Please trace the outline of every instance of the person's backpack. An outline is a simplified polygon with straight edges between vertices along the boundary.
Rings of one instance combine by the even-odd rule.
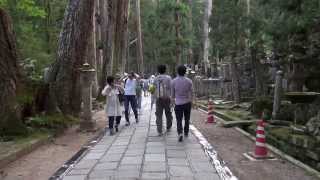
[[[159,98],[169,98],[170,96],[170,90],[168,93],[168,87],[167,89],[165,81],[164,79],[160,79],[157,83],[156,93],[156,97]]]
[[[155,86],[152,84],[150,84],[149,87],[149,89],[148,89],[151,94],[154,94],[155,90]]]

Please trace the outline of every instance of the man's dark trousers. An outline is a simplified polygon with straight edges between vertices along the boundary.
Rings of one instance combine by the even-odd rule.
[[[135,95],[125,95],[125,104],[124,102],[125,108],[125,117],[127,122],[129,122],[129,102],[130,104],[135,116],[135,119],[138,120],[137,106],[137,102],[136,97]]]
[[[156,101],[156,121],[158,133],[162,133],[162,123],[163,125],[162,119],[163,111],[165,111],[166,118],[167,130],[169,130],[172,126],[172,121],[173,117],[172,116],[171,109],[170,104],[171,106],[171,102],[170,98],[157,98]]]
[[[187,104],[180,105],[176,105],[175,107],[175,111],[177,122],[177,130],[179,135],[180,135],[184,132],[185,135],[188,135],[189,131],[190,116],[191,112],[191,103],[185,103]],[[185,124],[184,129],[182,125],[182,120],[184,116]]]

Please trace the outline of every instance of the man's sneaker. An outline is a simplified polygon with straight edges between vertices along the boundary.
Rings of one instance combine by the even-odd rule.
[[[181,142],[183,141],[183,135],[181,134],[180,133],[178,141]]]
[[[119,130],[117,125],[115,128],[116,132],[120,131]]]
[[[125,126],[129,126],[130,124],[130,122],[128,120],[125,125]]]

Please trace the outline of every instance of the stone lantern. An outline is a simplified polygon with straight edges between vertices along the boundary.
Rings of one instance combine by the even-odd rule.
[[[95,71],[95,69],[91,68],[89,63],[84,63],[81,68],[80,71],[81,86],[83,109],[83,113],[80,124],[80,129],[89,131],[95,129],[96,122],[92,119],[92,85],[94,77]]]

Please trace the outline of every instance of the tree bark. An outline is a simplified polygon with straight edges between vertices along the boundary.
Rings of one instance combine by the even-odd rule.
[[[129,29],[128,24],[129,18],[130,0],[127,1],[129,2],[123,2],[128,4],[123,5],[126,6],[124,10],[125,10],[125,12],[123,22],[123,30],[122,43],[121,62],[120,71],[117,73],[123,74],[125,72],[126,66],[128,62],[129,44]]]
[[[182,52],[181,47],[181,20],[180,13],[178,8],[176,8],[175,13],[175,22],[176,38],[176,61],[177,65],[181,65],[182,64],[181,55]],[[180,5],[180,0],[176,0],[177,7],[178,6]]]
[[[113,6],[113,1],[111,0],[99,0],[99,17],[101,36],[102,54],[101,72],[99,75],[99,96],[101,96],[101,92],[104,87],[106,83],[106,77],[108,73],[109,75],[111,71],[110,66],[111,68],[112,50],[112,41],[113,35],[112,37],[113,27],[113,16],[112,12]]]
[[[240,98],[240,89],[239,76],[236,59],[239,51],[239,33],[238,35],[239,29],[239,19],[238,17],[234,17],[234,30],[233,37],[234,43],[233,52],[231,52],[232,56],[231,57],[231,71],[232,85],[232,89],[233,99],[235,104],[239,104],[241,99]],[[239,2],[241,1],[235,1],[236,5],[239,5]]]
[[[193,18],[192,14],[193,0],[188,0],[188,4],[190,9],[188,16],[189,20],[188,25],[189,30],[188,30],[191,35],[191,42],[188,47],[188,53],[187,62],[188,64],[192,64],[193,56],[193,47],[192,49],[193,45]]]
[[[101,20],[102,16],[100,10],[100,0],[95,0],[94,18],[94,27],[95,37],[96,55],[96,62],[97,66],[96,71],[97,69],[98,78],[101,74],[102,68],[102,52],[101,48],[102,43],[101,32]]]
[[[0,93],[0,128],[0,136],[6,133],[12,132],[12,128],[18,128],[18,126],[22,124],[21,117],[20,119],[21,112],[20,112],[16,97],[20,88],[20,78],[21,78],[19,65],[18,61],[16,44],[15,35],[13,29],[12,21],[8,14],[4,10],[0,8]]]
[[[143,53],[142,36],[141,23],[140,6],[140,0],[136,0],[135,2],[136,16],[136,22],[137,40],[137,56],[138,62],[137,60],[138,66],[138,71],[142,74],[144,74],[144,60]]]
[[[51,54],[51,34],[50,32],[52,23],[51,25],[51,7],[50,0],[46,0],[44,3],[46,13],[45,28],[45,33],[47,44],[47,49],[46,49],[48,54]]]
[[[209,34],[209,20],[211,15],[212,9],[212,0],[206,0],[205,3],[205,8],[203,22],[203,61],[205,73],[206,75],[208,74],[208,70],[210,65],[209,58],[209,49],[210,45]]]
[[[85,61],[87,54],[87,49],[90,38],[90,33],[92,30],[92,18],[94,7],[94,1],[90,0],[70,0],[66,10],[62,30],[59,37],[57,58],[51,69],[50,76],[50,100],[52,104],[49,108],[50,111],[60,111],[65,114],[71,114],[76,116],[80,113],[81,100],[79,72],[79,69]]]
[[[256,92],[256,96],[261,96],[265,95],[265,80],[263,79],[264,75],[263,77],[264,72],[263,71],[263,67],[261,63],[257,57],[257,50],[254,48],[250,48],[252,62],[254,71],[255,79]]]
[[[232,89],[233,99],[235,104],[239,104],[240,102],[240,89],[239,78],[238,74],[237,65],[235,59],[235,55],[233,58],[232,56],[231,63],[231,71],[232,85]]]
[[[96,54],[97,50],[96,43],[96,25],[95,20],[96,22],[95,15],[95,7],[93,12],[92,19],[92,24],[93,22],[92,30],[90,34],[90,37],[87,49],[88,53],[87,51],[88,56],[87,61],[91,66],[92,67],[96,70],[95,73],[92,84],[92,96],[96,98],[98,94],[98,76],[97,78],[98,72],[97,64],[99,54]],[[93,0],[94,4],[99,1],[97,0]]]
[[[128,10],[129,0],[115,0],[117,1],[116,5],[115,16],[114,37],[113,39],[112,54],[113,54],[112,61],[112,71],[111,71],[113,75],[122,70],[125,64],[125,60],[123,60],[123,56],[126,56],[126,51],[124,48],[124,43],[127,43],[126,34],[125,36],[128,26]]]

